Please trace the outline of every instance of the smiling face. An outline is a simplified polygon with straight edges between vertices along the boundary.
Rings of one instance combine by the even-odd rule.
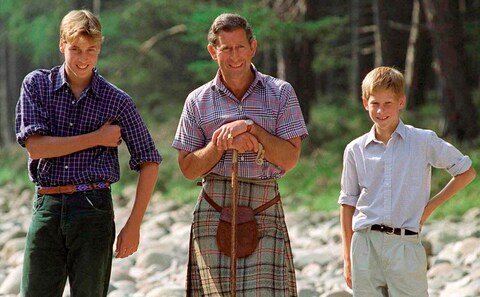
[[[84,85],[89,83],[93,76],[93,70],[97,62],[101,47],[101,42],[97,39],[91,38],[84,36],[80,36],[69,42],[61,40],[60,41],[59,47],[65,58],[65,70],[67,79],[71,85]]]
[[[367,100],[363,100],[363,105],[368,112],[371,119],[374,123],[377,138],[381,140],[388,140],[398,125],[400,118],[400,111],[404,108],[406,101],[405,96],[399,96],[387,89],[377,89],[372,92]]]
[[[247,35],[244,29],[239,28],[232,31],[220,31],[217,38],[217,42],[216,46],[210,44],[207,46],[213,60],[217,61],[222,75],[222,78],[227,85],[231,81],[248,81],[252,74],[250,66],[252,58],[255,54],[257,44],[255,40],[249,42]]]

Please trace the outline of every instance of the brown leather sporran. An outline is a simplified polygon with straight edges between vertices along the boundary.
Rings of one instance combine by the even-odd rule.
[[[255,215],[266,210],[280,201],[280,193],[276,197],[262,205],[254,209],[243,206],[237,206],[237,228],[236,232],[237,246],[237,258],[243,258],[252,254],[255,250],[260,240]],[[220,217],[216,236],[217,246],[221,253],[227,256],[231,257],[231,231],[232,212],[230,207],[223,208],[213,201],[207,193],[203,190],[202,195],[207,202],[216,210],[220,213]]]
[[[259,239],[254,210],[252,208],[239,206],[237,208],[237,227],[236,234],[237,258],[243,258],[248,256],[254,252],[258,244]],[[221,253],[231,258],[231,251],[232,213],[231,208],[222,208],[216,236],[217,245]]]

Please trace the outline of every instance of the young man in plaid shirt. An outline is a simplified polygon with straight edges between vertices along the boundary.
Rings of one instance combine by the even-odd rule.
[[[131,155],[130,168],[139,172],[135,202],[129,218],[117,237],[116,258],[126,258],[138,249],[141,222],[156,182],[158,167],[161,157],[156,149],[153,141],[130,96],[105,80],[95,69],[102,42],[101,25],[97,17],[87,10],[76,10],[67,14],[61,22],[59,48],[65,59],[64,64],[49,70],[36,70],[27,75],[23,82],[16,113],[16,135],[18,143],[27,149],[29,156],[29,176],[37,186],[31,225],[27,235],[21,292],[22,296],[61,297],[68,276],[72,296],[94,297],[107,296],[115,236],[114,216],[110,186],[119,180],[118,148],[123,138]]]

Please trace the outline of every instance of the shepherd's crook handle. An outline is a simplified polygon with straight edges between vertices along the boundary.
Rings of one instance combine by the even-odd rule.
[[[264,158],[265,151],[262,144],[260,143],[258,143],[259,146],[256,158],[256,164],[260,166],[261,165],[263,165],[265,156]]]

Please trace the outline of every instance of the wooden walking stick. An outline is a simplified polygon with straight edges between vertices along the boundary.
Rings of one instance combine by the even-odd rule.
[[[231,178],[232,194],[231,209],[232,213],[231,226],[231,244],[230,267],[230,287],[231,297],[236,297],[236,281],[237,259],[237,212],[238,178],[238,154],[237,150],[233,150],[232,157],[232,180]]]

